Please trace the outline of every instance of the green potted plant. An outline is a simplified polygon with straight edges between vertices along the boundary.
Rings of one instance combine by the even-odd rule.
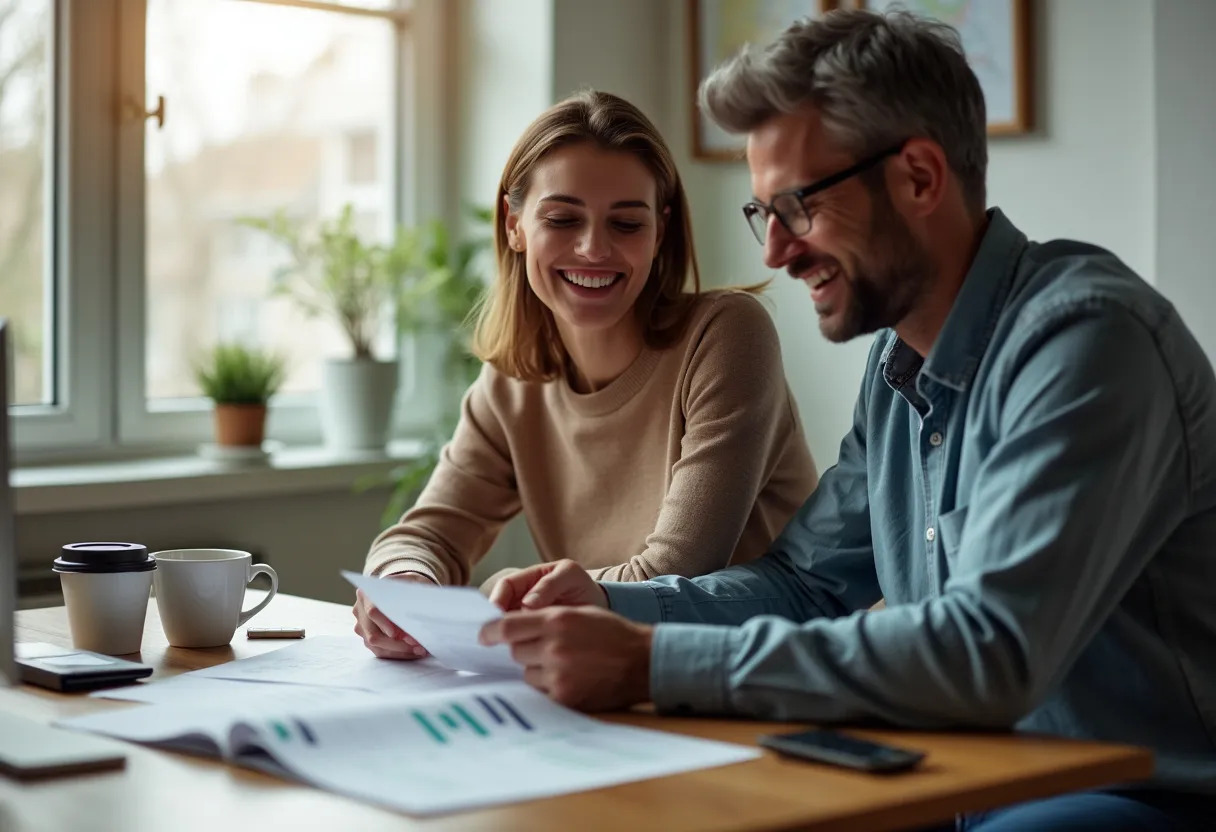
[[[381,326],[399,312],[412,295],[410,290],[418,275],[416,266],[417,232],[400,226],[390,244],[371,244],[361,240],[355,228],[353,207],[347,204],[337,218],[310,226],[281,210],[266,218],[241,218],[240,223],[262,231],[284,245],[290,254],[290,262],[274,276],[274,292],[289,298],[308,315],[329,317],[341,327],[350,345],[349,357],[328,359],[323,369],[320,413],[327,446],[348,450],[383,449],[389,437],[399,372],[396,359],[377,359],[373,350]]]
[[[454,244],[447,226],[437,219],[425,226],[417,238],[417,280],[412,283],[398,316],[398,324],[403,332],[435,333],[441,343],[442,366],[446,387],[441,394],[439,419],[433,434],[424,438],[423,451],[409,461],[394,467],[386,474],[374,474],[361,479],[357,485],[360,490],[387,485],[392,491],[382,515],[382,525],[392,524],[412,504],[437,465],[441,448],[455,430],[462,395],[480,372],[481,363],[468,349],[468,338],[475,311],[485,291],[486,256],[492,241],[489,231],[493,217],[492,209],[484,207],[468,207],[468,231]]]
[[[280,387],[285,376],[285,361],[279,356],[270,352],[236,343],[221,343],[195,362],[194,368],[197,381],[204,394],[213,400],[216,444],[222,447],[260,447],[264,439],[267,403]]]

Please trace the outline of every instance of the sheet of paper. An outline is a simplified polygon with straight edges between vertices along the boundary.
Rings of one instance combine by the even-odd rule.
[[[415,814],[448,812],[545,797],[744,761],[761,756],[758,749],[602,722],[562,707],[522,682],[507,681],[448,692],[410,695],[352,709],[307,713],[295,712],[285,719],[237,732],[236,750],[246,744],[267,750],[291,775],[326,789]],[[260,755],[254,754],[248,764],[256,766]]]
[[[156,745],[212,755],[224,753],[230,726],[236,719],[256,719],[301,709],[357,706],[362,703],[381,701],[381,697],[364,691],[296,685],[275,685],[189,677],[184,675],[160,682],[141,686],[121,698],[154,703],[150,706],[122,708],[59,720],[56,725]],[[108,698],[119,698],[115,690]]]
[[[420,690],[434,690],[484,683],[485,679],[475,674],[456,671],[432,658],[414,661],[403,661],[377,658],[365,646],[360,638],[352,634],[345,636],[311,636],[267,653],[187,673],[178,678],[186,677],[313,685],[335,688],[349,688],[382,693],[393,693]]]
[[[510,656],[509,648],[504,645],[485,647],[478,642],[478,634],[483,624],[501,617],[501,611],[476,589],[469,587],[442,587],[389,579],[370,577],[343,570],[342,575],[365,594],[388,618],[412,636],[443,664],[452,669],[520,678],[524,670]]]

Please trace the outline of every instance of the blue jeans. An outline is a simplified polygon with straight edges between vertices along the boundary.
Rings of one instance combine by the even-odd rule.
[[[1124,792],[1090,792],[1071,794],[960,817],[956,824],[956,832],[1209,832],[1216,829],[1216,799],[1201,796],[1152,791],[1128,791]]]

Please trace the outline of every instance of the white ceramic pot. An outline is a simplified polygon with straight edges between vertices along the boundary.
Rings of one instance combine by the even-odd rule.
[[[321,421],[326,445],[334,450],[372,450],[385,448],[389,438],[398,383],[398,363],[394,361],[378,361],[370,359],[330,360],[324,365],[320,406]]]

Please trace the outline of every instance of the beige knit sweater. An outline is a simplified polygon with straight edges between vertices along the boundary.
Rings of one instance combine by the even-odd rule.
[[[372,543],[365,571],[378,576],[417,570],[444,584],[464,584],[505,523],[523,509],[542,560],[572,558],[601,580],[632,581],[668,574],[695,576],[760,556],[815,487],[817,476],[783,372],[778,338],[769,315],[755,296],[734,292],[703,295],[680,342],[662,351],[644,349],[629,368],[606,387],[589,394],[575,394],[564,379],[543,383],[518,381],[487,366],[465,396],[460,423],[416,505]]]

